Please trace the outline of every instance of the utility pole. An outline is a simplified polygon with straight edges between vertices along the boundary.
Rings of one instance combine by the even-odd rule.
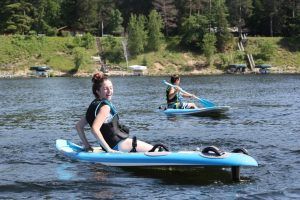
[[[242,11],[241,0],[239,0],[239,23],[238,27],[239,31],[238,29],[239,33],[240,38],[242,35],[242,29],[241,24],[242,18],[241,20]]]
[[[273,37],[273,13],[271,13],[270,18],[270,36]]]
[[[210,13],[209,20],[209,31],[211,34],[211,0],[209,0],[209,9]]]
[[[103,38],[103,19],[101,22],[101,35]]]

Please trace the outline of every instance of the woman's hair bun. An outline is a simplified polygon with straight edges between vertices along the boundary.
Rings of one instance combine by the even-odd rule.
[[[103,81],[103,79],[107,78],[107,76],[101,72],[98,72],[94,74],[92,78],[92,82],[95,83],[99,83]]]

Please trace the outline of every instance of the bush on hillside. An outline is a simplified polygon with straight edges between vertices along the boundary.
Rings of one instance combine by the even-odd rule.
[[[85,52],[85,49],[81,47],[76,47],[75,49],[74,47],[73,53],[74,57],[74,61],[75,69],[73,69],[77,72],[80,67],[84,65],[88,62],[88,58]]]
[[[93,36],[89,33],[88,33],[81,36],[75,36],[73,40],[74,45],[78,47],[82,47],[86,49],[90,49],[94,47],[95,43],[95,40]]]
[[[56,28],[50,28],[46,30],[46,35],[49,36],[56,36],[58,32]]]
[[[89,33],[85,34],[84,34],[81,39],[82,48],[83,47],[87,49],[90,49],[94,47],[95,43],[95,39],[94,36],[93,36]]]
[[[257,59],[261,59],[267,61],[271,60],[271,59],[273,56],[275,52],[275,47],[272,42],[267,41],[263,41],[258,44],[259,50],[260,51],[257,55]]]
[[[117,63],[121,62],[125,60],[125,58],[123,54],[123,51],[121,43],[117,38],[110,36],[109,36],[102,40],[103,49],[105,50],[102,54],[103,59],[108,61],[111,63]]]

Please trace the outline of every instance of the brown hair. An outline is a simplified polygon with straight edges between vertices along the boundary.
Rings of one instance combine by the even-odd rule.
[[[96,98],[98,98],[99,97],[97,93],[95,92],[100,89],[102,85],[105,80],[108,80],[108,76],[102,73],[103,72],[98,72],[94,74],[92,78],[93,85],[92,88],[93,93]]]
[[[173,84],[176,83],[174,82],[180,79],[179,75],[175,74],[171,76],[170,82]]]

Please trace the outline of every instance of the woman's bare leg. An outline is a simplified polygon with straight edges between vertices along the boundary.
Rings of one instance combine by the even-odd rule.
[[[128,138],[122,141],[118,144],[119,150],[120,151],[128,152],[131,151],[132,147],[132,139],[130,138]],[[136,148],[137,152],[147,152],[152,149],[153,146],[145,142],[138,140],[137,141],[137,146]]]
[[[196,103],[188,103],[188,108],[195,109],[198,107],[194,104]]]

